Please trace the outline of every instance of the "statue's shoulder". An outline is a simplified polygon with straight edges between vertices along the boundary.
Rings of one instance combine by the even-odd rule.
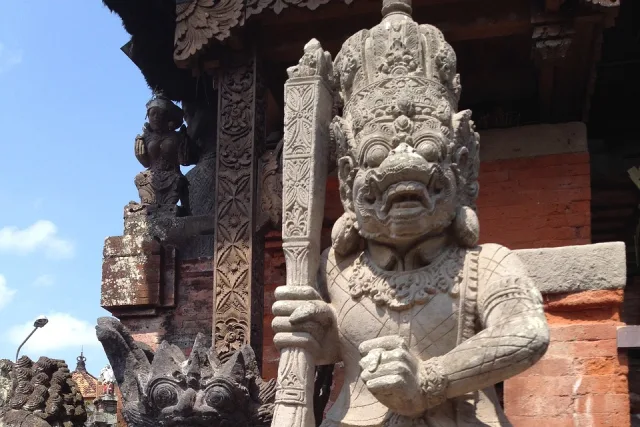
[[[328,289],[331,285],[340,274],[348,274],[348,272],[361,252],[359,251],[356,253],[351,255],[345,256],[338,255],[333,248],[330,247],[323,251],[320,262],[320,279]]]
[[[515,251],[499,244],[490,243],[478,246],[478,272],[480,284],[492,282],[504,277],[525,277],[528,275],[525,267]]]

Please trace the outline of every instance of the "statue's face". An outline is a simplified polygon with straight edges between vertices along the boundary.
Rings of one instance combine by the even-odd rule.
[[[202,386],[191,383],[189,387],[183,382],[161,379],[151,383],[148,390],[149,399],[148,404],[156,415],[158,425],[170,427],[174,426],[195,427],[199,426],[222,427],[248,427],[248,396],[241,386],[227,378],[214,378],[207,384]]]
[[[360,155],[356,162],[357,171],[353,181],[353,205],[362,237],[387,244],[410,244],[427,236],[441,233],[453,222],[456,206],[456,178],[448,159],[450,141],[438,131],[418,126],[405,116],[400,116],[389,126],[366,127],[355,136]]]
[[[148,118],[149,124],[154,131],[161,131],[167,129],[167,113],[164,109],[157,107],[153,107],[148,110]]]

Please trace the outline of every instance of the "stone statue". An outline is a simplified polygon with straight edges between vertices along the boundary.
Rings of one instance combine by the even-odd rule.
[[[297,349],[311,355],[315,366],[344,362],[344,386],[321,426],[345,426],[510,426],[499,404],[494,385],[529,368],[545,354],[549,341],[549,332],[543,311],[541,295],[515,253],[497,244],[478,245],[479,226],[474,204],[478,193],[479,139],[468,111],[456,111],[461,89],[454,51],[437,28],[412,21],[410,0],[384,0],[382,24],[353,35],[344,43],[326,83],[338,85],[344,112],[333,120],[330,133],[336,148],[340,196],[345,212],[332,229],[332,246],[321,257],[317,284],[312,281],[306,286],[290,286],[297,274],[288,272],[287,285],[277,290],[274,311],[275,346],[283,350]],[[305,401],[294,397],[294,381],[314,381],[300,365],[308,362],[288,356],[280,361],[276,410]],[[298,74],[327,56],[317,42],[309,44],[299,65],[290,75],[289,87],[310,78]],[[301,88],[307,100],[295,98],[295,92],[287,92],[287,108],[306,103],[310,110],[327,101],[316,102]],[[280,425],[312,427],[309,421],[293,415],[289,419],[279,418]],[[285,128],[284,200],[290,200],[287,167],[287,132]],[[302,111],[284,124],[291,129],[314,114]],[[298,180],[298,193],[319,191]],[[301,145],[306,142],[301,133],[290,131]],[[295,209],[285,203],[284,221]]]
[[[148,427],[169,426],[192,427],[200,426],[223,427],[267,427],[271,421],[275,391],[275,380],[266,382],[261,379],[253,351],[248,345],[230,356],[224,363],[220,361],[212,348],[205,348],[204,335],[199,334],[188,358],[174,345],[163,342],[155,353],[142,344],[136,343],[125,327],[115,318],[104,317],[98,320],[97,335],[103,346],[111,364],[120,391],[123,397],[123,416],[129,427]]]
[[[156,92],[153,97],[147,104],[147,113],[148,121],[144,125],[142,135],[138,135],[135,140],[135,154],[137,159],[147,169],[135,176],[135,183],[138,190],[142,205],[176,205],[180,200],[183,213],[189,214],[189,197],[188,184],[186,179],[180,170],[180,165],[190,165],[189,152],[190,146],[183,120],[184,116],[183,110],[177,106],[160,92]]]
[[[0,360],[0,427],[78,427],[83,426],[87,418],[83,398],[71,376],[70,370],[65,362],[42,357],[35,363],[25,355],[14,363],[8,360]]]

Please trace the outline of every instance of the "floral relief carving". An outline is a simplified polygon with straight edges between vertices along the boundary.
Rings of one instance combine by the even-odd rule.
[[[306,85],[293,86],[290,93],[288,91],[285,103],[285,118],[286,116],[285,128],[286,138],[292,142],[285,147],[286,154],[299,154],[304,153],[305,148],[310,144],[310,140],[313,127],[311,112],[311,107],[314,100],[314,86]]]
[[[295,183],[285,195],[284,227],[288,235],[295,237],[301,237],[306,236],[308,220],[307,215],[309,199],[309,193],[308,182],[304,181],[309,174],[310,158],[290,160],[285,169],[285,178],[288,182]]]
[[[252,299],[252,288],[254,280],[252,268],[252,257],[260,257],[260,248],[255,243],[255,222],[253,205],[258,199],[254,183],[258,162],[256,146],[256,133],[262,128],[255,122],[264,115],[255,114],[260,99],[256,94],[256,60],[244,58],[240,64],[229,67],[221,79],[219,91],[220,101],[216,190],[216,219],[214,265],[214,274],[216,321],[215,347],[219,354],[225,354],[250,341],[250,326],[254,320],[252,314],[254,306]]]
[[[244,319],[229,318],[225,321],[216,322],[215,331],[216,350],[223,355],[230,355],[241,348],[245,344],[248,337],[248,325]]]

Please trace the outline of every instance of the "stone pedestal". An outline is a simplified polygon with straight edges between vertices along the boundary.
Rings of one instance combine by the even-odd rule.
[[[107,238],[104,245],[101,306],[120,319],[132,332],[135,339],[155,348],[164,338],[187,350],[192,344],[198,332],[211,332],[212,305],[213,293],[211,283],[211,256],[185,260],[184,253],[193,240],[204,238],[213,231],[213,219],[209,216],[194,216],[180,217],[177,206],[143,206],[131,202],[124,210],[124,235]]]

